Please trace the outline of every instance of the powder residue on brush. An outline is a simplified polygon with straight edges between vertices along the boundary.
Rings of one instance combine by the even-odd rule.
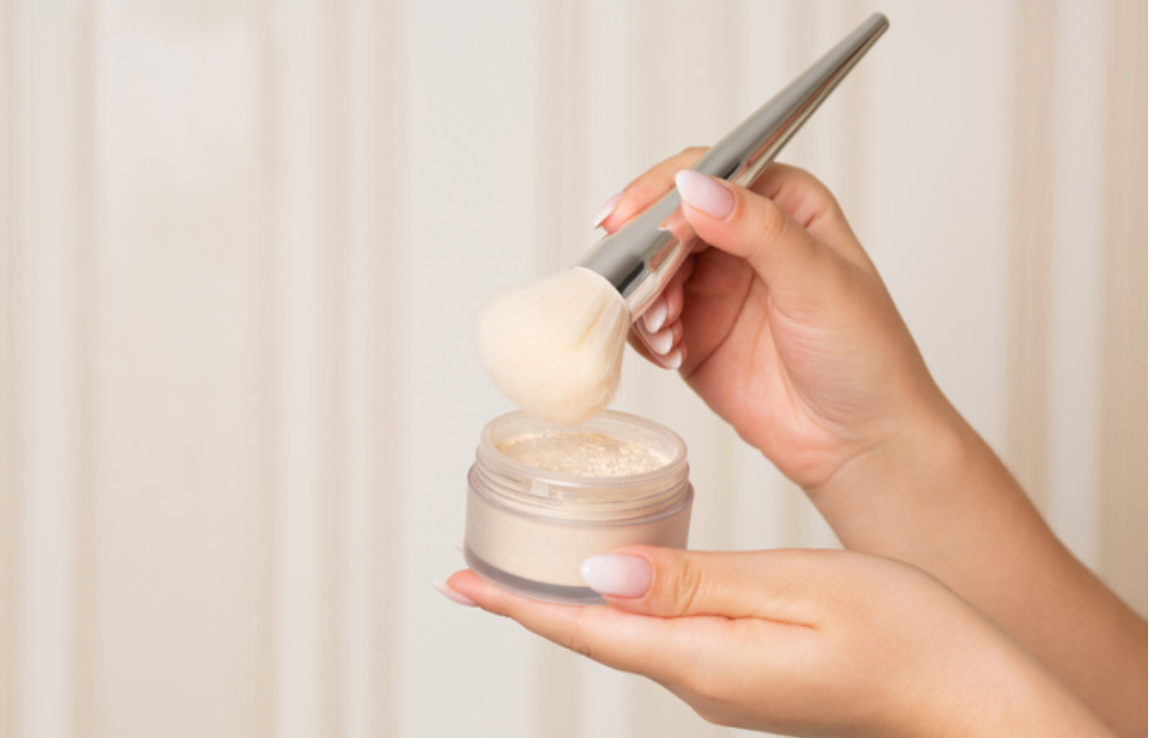
[[[609,404],[619,384],[623,354],[631,324],[629,308],[614,286],[600,275],[580,266],[546,278],[507,290],[493,297],[481,312],[477,323],[476,346],[482,364],[501,392],[527,413],[563,425],[579,425],[601,413]]]
[[[585,477],[611,477],[628,476],[653,471],[669,463],[670,459],[659,451],[642,444],[595,433],[573,433],[555,432],[516,436],[496,446],[500,452],[521,462],[541,469]]]

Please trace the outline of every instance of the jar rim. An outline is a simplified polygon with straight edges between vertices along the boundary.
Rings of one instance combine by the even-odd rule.
[[[689,482],[686,445],[678,435],[666,427],[642,417],[618,411],[607,411],[580,426],[567,426],[551,423],[518,410],[495,418],[486,424],[481,433],[473,473],[469,477],[475,490],[493,502],[525,514],[622,521],[658,517],[692,496]],[[668,462],[655,469],[635,474],[605,477],[583,476],[535,467],[498,450],[499,444],[515,436],[540,432],[600,433],[623,440],[644,443],[669,457]]]

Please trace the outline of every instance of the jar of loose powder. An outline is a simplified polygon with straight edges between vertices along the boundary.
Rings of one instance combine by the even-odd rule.
[[[470,469],[464,554],[469,566],[479,575],[506,590],[538,599],[573,604],[602,603],[600,596],[584,584],[579,572],[583,560],[624,545],[639,543],[675,547],[686,547],[693,490],[689,480],[685,443],[666,427],[636,416],[610,411],[578,427],[562,426],[517,411],[494,419],[483,429],[474,464]]]

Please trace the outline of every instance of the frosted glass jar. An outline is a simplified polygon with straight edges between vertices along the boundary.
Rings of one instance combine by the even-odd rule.
[[[467,512],[464,552],[467,563],[477,574],[506,590],[534,598],[569,604],[600,603],[603,599],[584,584],[579,571],[583,560],[624,545],[639,543],[681,548],[686,546],[694,490],[689,482],[686,445],[674,432],[647,419],[611,410],[578,427],[560,426],[517,411],[492,420],[482,431],[475,462],[468,474]],[[616,472],[618,476],[591,476],[542,469],[507,454],[499,448],[524,437],[551,435],[562,436],[564,452],[579,456],[582,439],[595,435],[634,450],[636,444],[659,457],[660,467],[629,474],[626,463],[615,464],[612,459],[585,468]]]

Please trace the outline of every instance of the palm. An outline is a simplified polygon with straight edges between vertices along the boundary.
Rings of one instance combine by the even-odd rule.
[[[851,457],[898,431],[900,399],[889,394],[892,367],[873,359],[885,355],[868,349],[867,342],[882,341],[884,336],[863,335],[857,326],[866,324],[848,310],[839,310],[840,315],[820,316],[817,327],[788,319],[773,300],[769,289],[746,262],[713,248],[699,252],[689,281],[684,285],[683,336],[688,358],[683,370],[691,386],[714,410],[729,421],[746,441],[761,449],[787,476],[804,487],[823,483]]]

